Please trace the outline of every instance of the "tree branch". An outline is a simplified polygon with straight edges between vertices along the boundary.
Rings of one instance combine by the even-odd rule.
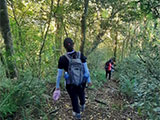
[[[43,50],[46,40],[50,26],[52,16],[53,6],[53,0],[51,0],[50,13],[48,21],[48,25],[45,33],[41,47],[39,53],[39,63],[40,69],[39,76],[41,73],[41,59]]]

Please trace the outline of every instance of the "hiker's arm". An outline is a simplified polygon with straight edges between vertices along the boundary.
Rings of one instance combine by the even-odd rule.
[[[114,66],[112,64],[111,68],[114,69]]]
[[[83,62],[84,68],[85,73],[84,73],[87,77],[88,75],[88,79],[87,82],[90,83],[91,83],[90,75],[89,70],[87,64],[87,62],[85,62],[84,64]]]
[[[63,69],[58,69],[57,77],[56,84],[56,89],[59,89],[60,88],[59,83],[60,85],[61,76],[62,78]]]

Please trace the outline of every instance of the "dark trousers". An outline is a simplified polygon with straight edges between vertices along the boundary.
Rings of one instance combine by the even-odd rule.
[[[78,86],[70,85],[66,85],[66,88],[69,95],[70,96],[73,109],[74,112],[79,113],[80,113],[79,101],[80,99],[80,105],[84,105],[85,103],[85,89],[86,83],[81,84],[83,85]]]
[[[111,71],[106,70],[106,79],[108,76],[109,73],[109,81],[111,78]]]

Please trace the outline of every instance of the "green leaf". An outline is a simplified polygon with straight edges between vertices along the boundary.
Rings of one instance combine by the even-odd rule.
[[[152,109],[156,112],[159,112],[160,114],[160,107],[159,107]]]

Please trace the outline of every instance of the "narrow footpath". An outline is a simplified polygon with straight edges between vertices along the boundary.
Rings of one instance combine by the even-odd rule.
[[[86,91],[86,108],[84,112],[82,114],[82,120],[143,120],[143,118],[142,118],[130,107],[128,102],[121,94],[118,89],[118,85],[115,80],[111,80],[107,82],[102,86],[102,87],[96,90],[94,89],[87,88]],[[61,96],[59,100],[54,103],[53,100],[51,104],[52,108],[54,111],[50,113],[49,118],[51,120],[74,120],[72,116],[72,109],[69,96],[68,97],[67,91],[63,90],[65,91],[61,91]]]

